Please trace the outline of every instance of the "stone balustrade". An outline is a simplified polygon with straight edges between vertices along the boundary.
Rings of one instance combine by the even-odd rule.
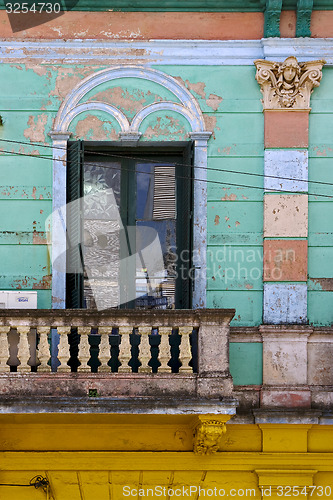
[[[68,373],[110,376],[151,375],[158,377],[168,373],[176,376],[189,375],[201,378],[204,386],[210,379],[217,388],[219,379],[230,379],[228,354],[229,340],[229,324],[234,314],[234,310],[206,310],[115,310],[98,312],[86,310],[2,310],[0,317],[0,374],[10,373],[12,376],[34,372],[55,377]],[[204,387],[203,391],[210,390]]]

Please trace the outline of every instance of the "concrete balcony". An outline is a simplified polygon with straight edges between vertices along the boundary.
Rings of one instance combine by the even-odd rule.
[[[207,310],[115,310],[99,312],[88,310],[2,310],[0,318],[0,390],[2,397],[23,398],[67,398],[151,398],[155,399],[171,398],[181,400],[230,398],[233,386],[229,368],[229,325],[235,310]]]

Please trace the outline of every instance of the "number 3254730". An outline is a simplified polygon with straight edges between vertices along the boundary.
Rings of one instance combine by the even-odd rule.
[[[60,3],[33,3],[30,7],[28,3],[6,3],[6,12],[10,14],[11,13],[43,13],[41,12],[50,13],[58,13],[61,11],[61,7]]]

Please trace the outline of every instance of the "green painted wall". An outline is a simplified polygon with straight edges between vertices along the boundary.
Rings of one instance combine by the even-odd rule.
[[[333,69],[329,67],[324,67],[322,80],[320,86],[313,93],[311,99],[312,110],[310,114],[309,129],[309,194],[309,224],[308,273],[309,277],[308,286],[308,315],[309,323],[318,326],[332,325],[333,319],[333,200],[332,196],[333,174],[333,103],[331,90],[333,83]],[[332,185],[311,184],[311,181],[331,183]],[[319,196],[328,194],[330,197]]]
[[[204,114],[207,129],[213,134],[208,147],[208,280],[207,303],[209,307],[236,307],[236,315],[233,324],[251,326],[262,322],[262,273],[263,177],[248,176],[248,172],[263,175],[263,119],[260,90],[255,80],[255,68],[248,66],[199,67],[195,66],[155,66],[160,70],[175,77],[186,86],[198,101]],[[0,138],[26,144],[0,143],[4,150],[0,155],[0,210],[9,215],[0,222],[0,256],[3,264],[0,270],[0,289],[38,289],[38,307],[50,307],[50,266],[44,231],[45,219],[51,213],[52,173],[51,148],[30,144],[35,141],[50,146],[51,142],[48,133],[61,103],[69,91],[86,76],[103,68],[47,65],[40,66],[2,64],[0,68],[3,89],[0,107],[3,125],[0,129]],[[102,85],[84,100],[108,98],[111,103],[120,107],[130,119],[142,106],[165,99],[177,101],[170,93],[158,85],[131,79],[122,82]],[[143,122],[141,131],[147,134],[146,140],[186,140],[189,129],[187,121],[173,112],[166,112],[161,116],[153,114]],[[70,126],[74,136],[92,140],[115,140],[112,123],[107,123],[102,113],[97,112],[92,122],[86,114],[80,114]],[[23,155],[35,154],[34,158]]]
[[[11,290],[38,290],[38,308],[49,308],[51,304],[51,274],[50,259],[46,242],[45,221],[52,209],[52,154],[50,148],[37,147],[30,142],[35,140],[39,142],[50,144],[50,140],[47,134],[51,127],[54,114],[56,98],[49,96],[55,81],[51,82],[53,75],[42,68],[33,70],[20,65],[1,64],[0,71],[3,88],[0,100],[0,112],[3,124],[0,129],[0,289]],[[9,140],[17,143],[5,142]]]
[[[171,67],[161,66],[157,68],[179,79],[193,94],[198,101],[204,114],[207,129],[214,132],[208,144],[208,200],[207,215],[208,219],[207,288],[207,307],[219,308],[228,307],[236,308],[236,314],[231,324],[251,326],[259,325],[262,321],[263,286],[262,282],[263,200],[264,138],[264,120],[262,109],[260,89],[255,79],[255,68],[250,66],[241,66],[206,67],[203,72],[199,67]],[[253,176],[247,173],[260,175]]]
[[[233,378],[234,385],[261,385],[263,382],[263,374],[262,376],[263,364],[262,360],[263,350],[262,343],[243,343],[231,342],[229,345],[229,353],[230,371]]]
[[[160,70],[175,77],[186,86],[198,101],[204,114],[207,129],[213,133],[208,145],[208,247],[207,306],[237,308],[232,325],[253,326],[262,323],[262,290],[263,174],[263,139],[264,123],[259,86],[255,80],[255,68],[250,66],[199,67],[195,66],[155,66]],[[72,88],[86,76],[103,68],[47,65],[42,66],[2,64],[0,70],[2,93],[0,100],[0,112],[3,124],[0,128],[0,139],[19,143],[0,142],[0,209],[2,216],[0,222],[0,289],[38,289],[38,307],[50,307],[50,261],[46,246],[45,220],[51,212],[52,180],[51,141],[48,135],[54,118],[63,99]],[[333,320],[333,272],[333,200],[318,195],[332,193],[331,186],[309,184],[309,281],[308,308],[309,322],[315,325],[330,325]],[[309,179],[333,183],[333,100],[330,95],[333,84],[333,68],[324,68],[324,76],[320,86],[312,95],[309,138]],[[112,88],[111,97],[131,118],[137,109],[155,100],[170,99],[169,93],[158,86],[129,81],[127,90]],[[166,112],[162,117],[152,116],[143,123],[143,131],[150,130],[148,140],[184,140],[188,131],[187,121],[171,112]],[[103,140],[112,140],[112,126],[103,122],[103,116],[97,116],[102,124]],[[80,115],[72,125],[74,135],[80,128],[87,115]],[[85,124],[86,139],[102,139],[94,136],[94,130]],[[103,86],[96,92],[102,94],[109,89]],[[34,140],[47,146],[34,145]],[[95,94],[86,98],[97,98]]]

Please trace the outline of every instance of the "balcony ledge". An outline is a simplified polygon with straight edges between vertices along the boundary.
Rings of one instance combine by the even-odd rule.
[[[225,398],[208,400],[203,398],[201,399],[186,399],[179,401],[174,398],[119,398],[85,397],[77,398],[67,397],[31,398],[17,398],[2,396],[0,399],[0,414],[26,414],[30,413],[34,414],[39,413],[57,414],[61,413],[86,414],[120,414],[143,415],[201,415],[205,414],[214,415],[228,415],[233,416],[236,412],[237,401],[232,398]]]

